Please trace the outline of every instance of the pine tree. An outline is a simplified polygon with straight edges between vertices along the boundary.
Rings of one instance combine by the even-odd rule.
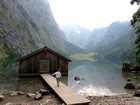
[[[131,25],[135,28],[135,32],[137,35],[137,37],[135,41],[136,47],[136,59],[137,63],[139,63],[140,65],[140,8],[133,14],[132,18],[133,18],[131,21]],[[140,5],[140,0],[131,0],[130,4],[131,2],[132,6],[135,2],[137,5]]]

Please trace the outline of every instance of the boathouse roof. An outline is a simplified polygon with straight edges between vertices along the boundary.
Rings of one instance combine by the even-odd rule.
[[[56,55],[56,56],[60,56],[59,57],[68,61],[71,62],[71,60],[60,54],[54,51],[46,46],[42,48],[31,53],[24,56],[19,59],[19,61],[21,61],[35,55],[41,52],[46,50]]]

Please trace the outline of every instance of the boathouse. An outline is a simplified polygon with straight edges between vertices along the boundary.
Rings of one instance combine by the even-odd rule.
[[[20,58],[19,61],[19,76],[37,76],[43,73],[51,73],[51,74],[55,72],[59,68],[61,69],[62,75],[67,75],[68,73],[68,63],[72,61],[71,60],[67,58],[62,55],[61,55],[47,47],[44,47],[40,49],[27,55]]]

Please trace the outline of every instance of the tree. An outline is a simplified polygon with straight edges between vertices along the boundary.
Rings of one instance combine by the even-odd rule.
[[[135,29],[135,33],[137,34],[137,37],[135,41],[136,47],[136,59],[137,63],[139,63],[140,65],[140,7],[133,15],[132,17],[131,24]],[[130,4],[131,2],[132,6],[135,2],[137,5],[140,5],[140,0],[131,0]]]

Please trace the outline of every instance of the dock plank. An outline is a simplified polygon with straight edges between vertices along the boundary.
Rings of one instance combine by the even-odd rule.
[[[56,80],[52,75],[48,74],[40,74],[40,75],[47,83],[54,91],[65,103],[65,104],[70,105],[74,105],[79,104],[80,105],[85,104],[89,104],[90,102],[91,101],[86,98],[80,95],[70,88],[61,82],[60,83],[60,87],[57,87],[56,82]]]

